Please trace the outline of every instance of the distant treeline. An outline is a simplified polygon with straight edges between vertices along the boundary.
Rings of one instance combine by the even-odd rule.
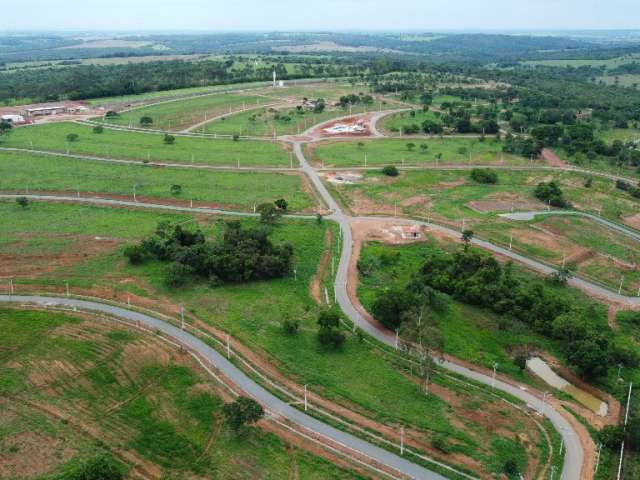
[[[281,63],[267,66],[256,66],[249,64],[240,69],[232,69],[234,62],[230,61],[164,61],[132,64],[110,65],[85,65],[14,71],[0,74],[0,102],[23,99],[31,101],[56,101],[64,99],[75,100],[134,94],[199,86],[233,83],[271,80],[274,67],[280,79],[339,77],[360,75],[367,65],[306,64],[299,67],[295,73],[287,71],[286,66]]]

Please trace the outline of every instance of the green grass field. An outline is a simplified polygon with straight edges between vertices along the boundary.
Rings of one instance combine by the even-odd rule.
[[[598,132],[598,137],[608,143],[618,140],[625,142],[630,141],[640,141],[640,129],[630,128],[624,129],[616,128],[602,131]]]
[[[289,202],[289,209],[294,212],[314,210],[315,202],[303,187],[304,178],[297,174],[213,171],[166,167],[156,167],[142,164],[130,165],[61,157],[0,151],[0,190],[15,192],[62,192],[85,195],[106,194],[132,198],[135,184],[138,201],[163,199],[181,203],[189,203],[192,199],[198,205],[203,204],[252,212],[254,205],[284,198]],[[182,191],[175,195],[171,190],[172,185],[179,185]]]
[[[276,135],[287,135],[300,133],[320,123],[349,114],[349,110],[339,108],[328,110],[318,114],[308,111],[300,113],[294,108],[282,109],[263,108],[239,113],[213,121],[207,124],[201,129],[196,130],[199,132],[231,135],[235,134],[249,136],[259,136],[272,137],[275,131]],[[363,107],[352,108],[352,113],[356,114],[366,111]]]
[[[140,127],[140,118],[147,116],[153,118],[153,123],[149,128],[173,131],[178,131],[184,129],[213,117],[254,105],[266,104],[271,101],[266,97],[240,93],[234,94],[227,94],[223,93],[166,102],[122,112],[119,116],[104,119],[105,123],[133,127]]]
[[[625,64],[631,63],[639,59],[640,55],[636,54],[630,54],[622,56],[606,59],[579,59],[539,60],[522,62],[525,64],[536,66],[569,67],[577,68],[585,66],[590,66],[595,68],[604,67],[607,69],[613,69]]]
[[[498,183],[494,185],[480,184],[470,178],[470,171],[442,170],[402,171],[398,177],[388,177],[377,171],[365,171],[361,180],[351,184],[327,184],[346,206],[359,213],[389,213],[397,201],[398,213],[413,216],[425,216],[427,211],[446,220],[458,220],[462,218],[485,219],[493,213],[509,212],[512,208],[516,211],[544,210],[547,206],[534,198],[533,191],[539,182],[554,180],[558,182],[566,198],[579,210],[592,213],[600,213],[603,217],[619,222],[638,211],[640,201],[627,193],[615,188],[614,181],[604,178],[569,172],[553,172],[542,170],[531,170],[513,171],[497,169]],[[592,186],[588,189],[584,184],[591,177]]]
[[[175,97],[214,93],[222,91],[227,91],[231,89],[256,88],[263,88],[268,82],[250,82],[248,83],[240,83],[231,85],[230,84],[200,87],[196,87],[150,92],[134,95],[125,95],[92,99],[88,101],[91,105],[99,106],[106,105],[113,105],[148,101],[153,100],[161,100]]]
[[[397,113],[383,118],[382,123],[382,127],[384,131],[392,133],[397,133],[402,131],[409,126],[417,125],[421,128],[424,121],[426,120],[439,121],[439,119],[435,112],[431,111],[415,110],[414,111]]]
[[[291,165],[291,157],[279,143],[243,140],[238,141],[189,137],[177,137],[173,145],[164,144],[162,134],[122,131],[106,128],[102,134],[93,133],[91,126],[72,123],[56,123],[14,129],[11,134],[0,142],[0,146],[94,156],[108,158],[127,159],[156,162],[198,164],[235,167],[239,166],[256,166],[287,167]],[[67,135],[76,133],[79,137],[75,142],[67,142]]]
[[[3,341],[0,347],[0,402],[3,408],[0,423],[3,464],[0,468],[2,478],[33,478],[28,472],[37,470],[37,478],[69,478],[64,474],[96,454],[108,451],[131,466],[157,469],[166,478],[247,479],[254,478],[285,479],[291,470],[298,471],[303,478],[322,479],[360,478],[285,442],[274,435],[252,427],[245,435],[238,436],[224,424],[221,409],[224,402],[220,395],[225,390],[198,367],[195,361],[151,335],[111,323],[50,312],[3,309],[0,313]],[[25,454],[31,458],[30,462],[19,461]]]
[[[491,139],[481,142],[477,139],[457,138],[446,138],[444,139],[426,139],[422,141],[411,139],[364,140],[362,142],[344,141],[308,146],[307,151],[311,160],[317,165],[323,165],[327,167],[339,167],[364,166],[365,152],[367,157],[367,166],[384,165],[407,165],[488,164],[524,165],[528,163],[526,159],[508,154],[502,152],[502,144]],[[428,146],[428,150],[424,153],[419,146],[424,143]],[[411,151],[406,145],[413,142],[414,147]],[[364,143],[363,147],[357,144]],[[435,158],[441,154],[441,158]]]
[[[442,376],[434,380],[443,395],[452,395],[457,399],[452,404],[438,395],[425,396],[393,359],[348,333],[345,347],[339,352],[326,351],[318,345],[316,319],[318,307],[309,294],[310,285],[324,251],[329,251],[329,257],[338,255],[336,227],[331,226],[334,242],[325,244],[329,223],[318,225],[312,221],[282,221],[273,231],[274,241],[286,240],[292,242],[295,250],[297,277],[238,285],[227,285],[214,288],[205,282],[196,282],[178,290],[167,289],[162,279],[167,264],[150,262],[140,266],[129,266],[121,255],[124,244],[150,233],[159,220],[188,221],[193,217],[64,205],[31,204],[23,211],[13,203],[0,203],[0,213],[16,220],[1,226],[2,248],[11,266],[10,275],[21,278],[15,282],[18,290],[27,288],[25,283],[44,289],[63,287],[63,279],[69,279],[72,291],[98,292],[102,296],[126,299],[126,295],[134,295],[138,304],[146,302],[157,311],[183,302],[189,314],[207,324],[224,329],[300,385],[308,384],[310,390],[381,422],[410,425],[428,452],[447,462],[447,457],[431,449],[430,442],[436,436],[444,435],[460,457],[476,463],[474,470],[484,472],[495,471],[501,467],[495,464],[496,455],[514,455],[520,458],[523,447],[513,440],[517,432],[537,432],[527,418],[506,408],[502,402],[467,390]],[[282,332],[283,314],[300,321],[300,329],[297,335],[289,336]],[[220,233],[219,220],[210,217],[198,221],[208,236]],[[46,248],[37,254],[49,267],[39,269],[30,252],[46,241]],[[91,238],[104,236],[119,242],[98,248],[99,243]],[[480,404],[486,412],[486,418],[478,420],[472,413]],[[530,462],[541,456],[540,451],[535,448],[529,457]],[[65,254],[71,248],[77,256],[70,259]],[[40,229],[45,218],[49,228]],[[495,431],[495,424],[501,425],[500,432]],[[242,220],[249,225],[255,220]]]

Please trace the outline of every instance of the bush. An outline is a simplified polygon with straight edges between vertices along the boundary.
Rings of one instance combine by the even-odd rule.
[[[447,454],[451,453],[451,448],[447,441],[443,436],[439,435],[438,435],[433,438],[431,443],[433,448],[445,454]]]
[[[105,115],[106,118],[112,118],[117,117],[120,115],[116,111],[110,110],[106,112]]]
[[[172,145],[174,144],[176,139],[175,136],[174,136],[170,134],[165,134],[163,138],[163,142],[168,145]]]
[[[146,127],[153,125],[153,120],[151,117],[147,116],[144,116],[140,118],[139,123],[141,126]]]
[[[140,264],[144,262],[147,257],[145,249],[140,245],[130,245],[124,248],[124,256],[128,259],[131,264]]]
[[[79,140],[79,135],[75,133],[69,133],[66,137],[67,142],[75,142]]]
[[[487,168],[474,168],[471,172],[470,177],[475,181],[479,183],[486,184],[495,184],[498,182],[498,178],[497,174],[494,170]]]
[[[397,177],[399,174],[397,167],[393,166],[386,166],[382,168],[382,173],[387,176],[393,177]]]
[[[340,317],[337,311],[333,310],[321,310],[318,316],[317,324],[319,325],[318,338],[321,344],[335,349],[340,348],[343,344],[346,338],[339,330],[340,326]]]
[[[121,463],[108,454],[104,454],[89,460],[74,471],[64,476],[65,480],[121,480],[125,478],[125,469]]]
[[[252,424],[260,420],[264,415],[264,411],[261,405],[251,398],[240,396],[234,402],[225,404],[222,409],[227,425],[236,432],[242,431],[247,425]]]
[[[92,130],[94,134],[102,134],[104,131],[104,127],[100,125],[96,125],[98,126],[94,126]]]
[[[184,285],[188,282],[190,276],[193,272],[193,270],[190,266],[177,262],[173,262],[169,267],[166,273],[165,277],[165,281],[168,286],[174,288],[180,287]]]
[[[570,208],[571,204],[563,198],[563,193],[558,184],[554,180],[549,182],[540,182],[537,186],[534,192],[535,197],[544,202],[549,204],[549,205],[561,208]]]
[[[28,198],[24,197],[18,197],[17,199],[16,197],[16,202],[20,207],[25,208],[28,206],[29,202]]]
[[[285,334],[289,336],[293,336],[293,335],[297,334],[298,330],[299,330],[300,322],[297,320],[292,319],[288,318],[284,318],[282,322],[282,327]]]

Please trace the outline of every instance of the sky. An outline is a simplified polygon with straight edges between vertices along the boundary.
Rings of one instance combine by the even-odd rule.
[[[258,30],[262,31],[351,30],[534,30],[545,29],[636,29],[640,27],[640,0],[405,0],[397,2],[385,0],[108,0],[5,0],[6,4],[0,16],[0,31],[29,30],[117,31],[122,30],[145,31],[153,30],[208,31]]]

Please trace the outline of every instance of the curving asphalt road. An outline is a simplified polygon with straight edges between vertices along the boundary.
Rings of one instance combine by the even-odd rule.
[[[332,218],[339,223],[343,241],[343,247],[335,281],[335,297],[343,312],[360,328],[378,340],[390,346],[395,346],[395,335],[387,330],[382,330],[365,319],[351,302],[347,290],[348,273],[353,247],[351,223],[355,219],[345,214],[323,184],[316,170],[309,164],[304,155],[301,142],[292,141],[294,151],[303,170],[309,177],[328,206],[334,212]],[[562,480],[580,480],[581,472],[584,459],[584,452],[578,436],[569,422],[551,406],[544,403],[541,399],[525,390],[483,374],[451,362],[445,361],[441,365],[446,369],[486,385],[494,385],[494,387],[515,397],[541,412],[550,420],[563,439],[566,450],[562,475]],[[490,243],[474,239],[475,244],[501,254],[506,255],[542,270],[547,268],[549,273],[555,270]],[[460,234],[454,230],[429,224],[430,227],[445,230],[449,233]],[[574,283],[580,279],[571,279]]]
[[[256,384],[226,359],[198,339],[175,327],[150,316],[109,305],[80,300],[49,297],[15,296],[0,295],[0,302],[15,301],[59,305],[98,311],[140,322],[186,344],[209,360],[228,376],[233,383],[272,410],[295,422],[391,467],[401,473],[416,479],[443,479],[443,477],[365,441],[329,426],[291,407]],[[357,219],[345,214],[322,182],[317,171],[307,162],[302,149],[302,142],[294,139],[288,139],[304,173],[308,176],[324,201],[333,213],[330,217],[340,225],[344,245],[338,267],[335,284],[335,295],[340,306],[353,323],[380,341],[391,346],[395,346],[395,335],[388,331],[382,330],[368,322],[352,304],[347,292],[347,280],[353,245],[351,222]],[[517,398],[546,415],[563,438],[566,450],[562,476],[563,480],[579,480],[584,458],[584,453],[578,437],[571,425],[561,414],[525,389],[517,387],[451,362],[443,362],[442,367],[486,385],[490,385]],[[255,214],[204,208],[193,208],[106,199],[41,195],[30,195],[33,199],[81,202],[106,205],[125,206],[226,215],[252,216]],[[478,239],[472,239],[475,245],[516,260],[540,272],[548,274],[556,270],[548,266],[517,254],[509,250]],[[640,304],[640,299],[622,296],[578,278],[571,278],[570,283],[593,293],[625,303]],[[443,226],[414,221],[451,235],[460,235],[457,231]],[[384,217],[362,217],[367,218],[383,218],[405,223],[409,220]],[[13,198],[26,195],[0,195],[0,198]],[[309,216],[299,216],[303,218],[316,218]]]
[[[85,311],[97,312],[139,323],[154,331],[159,331],[168,337],[186,346],[214,365],[236,386],[263,405],[270,411],[349,449],[393,469],[400,474],[418,480],[447,480],[443,476],[411,462],[400,456],[378,447],[355,436],[337,429],[296,409],[272,394],[252,380],[225,357],[196,337],[164,321],[148,315],[116,306],[80,299],[22,295],[0,295],[0,303],[24,303],[47,307],[55,306],[79,309]]]

